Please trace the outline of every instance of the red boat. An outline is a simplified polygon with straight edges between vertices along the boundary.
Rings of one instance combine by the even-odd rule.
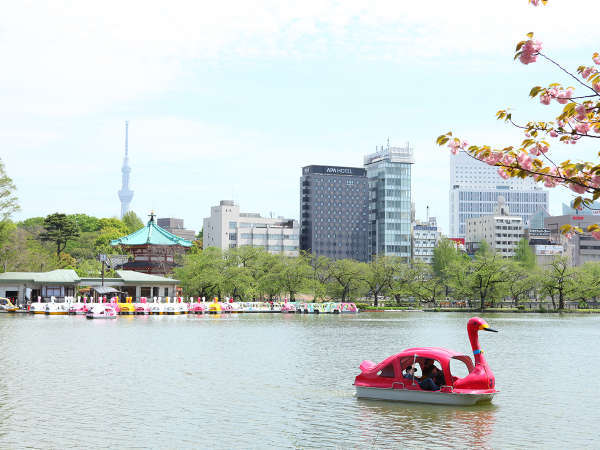
[[[440,347],[420,347],[410,348],[392,356],[377,364],[367,360],[360,364],[361,373],[355,378],[356,397],[411,402],[456,405],[471,405],[483,402],[490,402],[497,392],[495,388],[495,378],[484,357],[479,344],[478,331],[497,331],[490,328],[486,321],[476,316],[468,321],[467,330],[475,361],[474,365],[470,356]],[[452,375],[451,368],[461,363],[465,364],[468,374],[461,378]],[[436,383],[426,375],[437,373]],[[417,373],[406,371],[411,368],[415,368]],[[420,372],[422,377],[416,376]]]

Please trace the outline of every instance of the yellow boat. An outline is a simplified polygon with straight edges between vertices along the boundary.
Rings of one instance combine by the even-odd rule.
[[[208,312],[211,314],[219,314],[222,312],[222,308],[220,303],[218,302],[213,302],[208,305]]]
[[[0,310],[3,310],[7,312],[16,312],[18,308],[13,304],[12,303],[10,299],[0,297]]]
[[[117,302],[119,314],[122,315],[134,315],[135,313],[135,305],[132,303],[123,303],[119,302],[118,304]]]

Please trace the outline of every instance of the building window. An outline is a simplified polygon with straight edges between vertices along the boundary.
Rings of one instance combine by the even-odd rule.
[[[229,229],[236,229],[237,223],[237,222],[232,221],[230,222],[229,223]]]

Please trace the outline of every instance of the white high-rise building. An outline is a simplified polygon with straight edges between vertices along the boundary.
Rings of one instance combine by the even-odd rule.
[[[477,160],[463,152],[456,155],[451,155],[450,174],[451,183],[449,196],[450,222],[450,237],[465,237],[466,231],[466,223],[468,219],[494,214],[499,197],[503,197],[512,214],[520,216],[524,224],[528,223],[530,217],[541,209],[548,210],[548,192],[532,179],[509,178],[505,180],[497,174],[498,168]]]

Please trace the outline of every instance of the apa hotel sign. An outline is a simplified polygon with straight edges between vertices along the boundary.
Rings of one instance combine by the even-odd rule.
[[[357,176],[366,176],[366,170],[362,168],[345,167],[337,166],[327,166],[311,165],[303,168],[303,174],[315,174],[334,175]]]

